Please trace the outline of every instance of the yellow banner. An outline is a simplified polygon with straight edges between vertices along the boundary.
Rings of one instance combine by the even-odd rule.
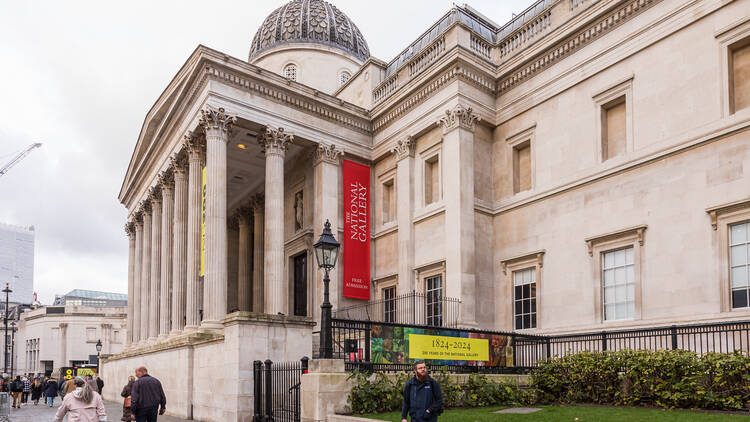
[[[206,167],[204,166],[201,173],[202,177],[201,202],[201,218],[200,222],[201,226],[200,251],[200,276],[203,277],[204,275],[205,263],[205,242],[206,232],[205,228],[206,200]]]
[[[409,358],[414,359],[464,360],[471,361],[489,361],[489,339],[479,339],[455,337],[413,334],[409,334]]]

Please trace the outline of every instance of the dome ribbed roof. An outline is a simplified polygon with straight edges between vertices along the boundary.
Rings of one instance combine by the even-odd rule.
[[[281,45],[296,43],[315,43],[339,49],[362,61],[366,60],[370,55],[367,43],[356,25],[343,13],[330,3],[320,0],[293,0],[271,13],[254,36],[251,46],[249,56],[250,61],[265,51]]]

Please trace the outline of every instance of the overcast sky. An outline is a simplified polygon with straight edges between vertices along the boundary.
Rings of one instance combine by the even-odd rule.
[[[116,198],[146,113],[197,45],[202,44],[246,61],[251,39],[266,16],[284,2],[277,0],[216,1],[26,1],[0,1],[0,50],[2,61],[0,72],[0,166],[33,141],[45,144],[0,178],[0,222],[36,227],[35,270],[34,288],[43,304],[50,304],[55,295],[77,288],[127,293],[127,239],[123,229],[127,211]],[[388,62],[452,7],[452,1],[337,0],[332,2],[353,20],[367,40],[372,55]],[[527,0],[475,0],[468,4],[502,25],[532,3]]]

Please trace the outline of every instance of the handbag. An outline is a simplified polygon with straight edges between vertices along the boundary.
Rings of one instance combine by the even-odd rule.
[[[129,396],[124,399],[124,402],[123,406],[129,408],[131,407],[131,397]]]

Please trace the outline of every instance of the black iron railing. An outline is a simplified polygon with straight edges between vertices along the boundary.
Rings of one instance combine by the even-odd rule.
[[[258,360],[254,361],[253,368],[254,394],[254,409],[253,422],[265,422],[269,421],[282,422],[297,422],[301,421],[300,402],[301,375],[308,371],[308,357],[303,357],[300,361],[292,362],[280,362],[274,363],[269,360],[262,362]]]
[[[457,299],[412,291],[392,298],[383,299],[370,301],[364,304],[341,308],[333,312],[333,318],[350,320],[383,322],[399,324],[406,324],[445,327],[457,327],[458,323],[461,301]]]

